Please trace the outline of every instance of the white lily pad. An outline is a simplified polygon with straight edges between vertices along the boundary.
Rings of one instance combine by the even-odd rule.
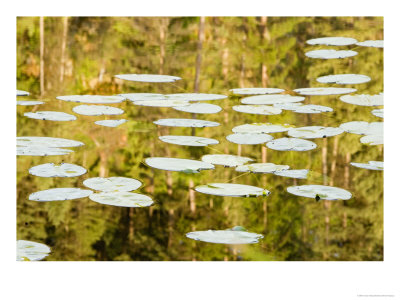
[[[357,89],[351,88],[347,88],[327,87],[319,87],[315,88],[301,88],[293,90],[293,91],[302,95],[307,95],[311,96],[316,95],[314,96],[323,95],[335,95],[352,93],[356,91],[357,91]]]
[[[361,136],[360,141],[361,143],[371,145],[379,145],[384,144],[384,139],[383,135],[366,135],[362,137]]]
[[[124,97],[115,95],[67,95],[65,96],[57,96],[56,98],[63,101],[80,103],[101,104],[114,104],[123,102],[125,99]]]
[[[361,46],[367,47],[384,48],[384,41],[382,40],[367,40],[365,41],[364,41],[356,43],[356,45]]]
[[[30,194],[29,196],[29,200],[37,201],[41,202],[54,201],[58,201],[69,200],[87,197],[93,193],[91,190],[82,189],[78,188],[54,188],[52,189],[44,190]]]
[[[236,167],[235,171],[239,172],[243,172],[262,173],[273,173],[277,171],[287,170],[291,167],[287,165],[277,165],[273,163],[252,163],[254,164],[243,165]]]
[[[24,113],[24,117],[25,116],[29,118],[42,120],[55,121],[72,121],[77,119],[76,116],[67,113],[54,111],[38,111],[36,112],[30,112]]]
[[[24,91],[20,90],[16,90],[16,96],[27,96],[31,93]]]
[[[91,194],[89,197],[92,201],[102,204],[121,207],[146,207],[151,206],[154,202],[150,197],[143,194],[136,193],[123,191],[118,191],[114,192],[104,192]]]
[[[343,133],[343,129],[341,128],[334,127],[312,126],[307,126],[305,127],[293,128],[288,131],[288,135],[295,138],[303,138],[308,139],[319,138],[323,138],[337,135]]]
[[[187,237],[194,240],[211,243],[222,244],[251,244],[258,243],[261,238],[263,238],[263,235],[244,231],[237,231],[229,229],[230,230],[214,230],[200,231],[190,232],[186,234],[186,238]]]
[[[226,167],[234,167],[242,165],[248,162],[253,161],[253,159],[246,157],[224,154],[210,154],[202,156],[201,160],[208,163],[215,165],[222,165]]]
[[[371,111],[372,114],[377,117],[384,118],[384,109],[375,109]]]
[[[305,169],[294,170],[288,169],[290,170],[285,170],[277,171],[273,172],[274,175],[278,175],[279,176],[292,178],[301,179],[307,179],[307,177],[309,170]]]
[[[48,163],[44,164],[38,165],[29,169],[29,173],[36,176],[43,177],[73,177],[80,176],[86,173],[87,171],[86,169],[80,166],[74,164],[64,163],[57,165],[53,163]]]
[[[284,132],[289,130],[289,129],[295,127],[292,125],[284,124],[260,123],[253,123],[251,124],[245,124],[234,127],[232,130],[235,133],[271,133]]]
[[[371,79],[369,76],[357,74],[338,74],[336,75],[330,75],[319,77],[316,80],[321,83],[326,83],[345,84],[360,84],[365,83],[370,81]]]
[[[75,106],[72,110],[76,113],[83,115],[91,116],[110,115],[119,115],[124,113],[125,112],[121,109],[115,107],[100,105],[80,105],[79,106]]]
[[[17,146],[17,151],[16,155],[19,156],[45,156],[64,155],[69,154],[75,151],[73,151],[69,149],[65,149],[54,147],[33,146]]]
[[[115,75],[115,77],[123,80],[141,82],[152,82],[157,83],[170,82],[174,82],[178,80],[181,80],[182,78],[175,76],[166,75],[150,74],[118,74],[120,75]]]
[[[361,168],[373,170],[382,170],[383,172],[384,167],[384,163],[381,161],[370,161],[367,163],[359,163],[351,162],[350,164],[356,167]]]
[[[147,101],[160,100],[166,100],[166,98],[163,94],[149,93],[129,93],[125,94],[117,94],[131,101]]]
[[[274,137],[270,135],[261,133],[236,133],[229,135],[225,138],[229,141],[233,143],[240,144],[246,144],[250,145],[261,144],[270,141],[274,139]]]
[[[307,40],[306,43],[310,45],[318,45],[337,46],[344,46],[351,45],[357,43],[357,40],[353,38],[345,37],[321,37],[323,38],[318,38]]]
[[[314,149],[318,146],[313,142],[307,140],[296,138],[287,138],[285,137],[283,138],[276,139],[267,143],[266,146],[271,149],[281,151],[306,151]]]
[[[95,121],[94,123],[98,125],[109,127],[116,127],[128,121],[125,119],[120,119],[118,120],[103,120]]]
[[[282,103],[274,104],[274,107],[281,108],[279,109],[286,110],[290,110],[292,111],[304,105],[305,104],[301,103],[295,102],[297,103]]]
[[[284,104],[275,104],[274,106],[278,108],[280,108],[284,110],[290,110],[296,113],[308,113],[315,114],[313,113],[331,112],[334,110],[330,107],[319,105],[309,104],[305,105],[300,103],[286,103]]]
[[[211,184],[196,186],[195,190],[201,193],[214,195],[218,196],[239,197],[250,197],[267,196],[271,193],[268,190],[253,186],[240,184],[224,183],[211,183]]]
[[[29,147],[27,146],[36,147],[46,147],[50,148],[55,147],[53,148],[62,147],[77,147],[82,146],[85,144],[81,142],[68,139],[61,138],[47,137],[38,137],[24,136],[22,137],[17,137],[17,146],[24,146]]]
[[[170,171],[177,171],[187,173],[198,173],[202,170],[206,170],[215,169],[214,165],[206,162],[202,161],[187,159],[174,158],[164,157],[151,157],[145,159],[145,163],[149,166],[153,168]]]
[[[127,192],[135,190],[139,188],[143,184],[139,180],[131,178],[123,177],[110,177],[106,178],[100,177],[93,177],[83,181],[83,185],[94,190],[105,192],[115,192],[113,191]]]
[[[339,99],[344,102],[351,104],[365,106],[379,106],[384,105],[384,100],[383,93],[381,93],[377,95],[363,95],[365,94],[357,95],[349,95],[341,96]]]
[[[132,103],[135,105],[143,106],[158,107],[179,107],[186,106],[190,105],[190,102],[185,100],[146,100],[144,101],[133,101]]]
[[[271,94],[277,94],[285,91],[284,89],[274,88],[238,88],[234,89],[230,89],[230,92],[237,95],[252,95]]]
[[[214,144],[218,144],[219,142],[218,140],[214,139],[207,138],[195,136],[177,136],[170,135],[166,136],[159,136],[159,139],[163,141],[163,142],[180,145],[189,146],[205,146]]]
[[[283,103],[293,103],[302,101],[306,98],[305,97],[299,96],[294,96],[286,94],[282,94],[284,95],[262,95],[246,97],[241,100],[242,105],[243,104],[264,105],[280,104]]]
[[[283,111],[282,110],[273,106],[263,105],[239,105],[235,106],[232,106],[233,110],[240,112],[252,114],[271,115],[275,115],[279,114]]]
[[[344,123],[339,126],[341,128],[346,132],[355,134],[366,135],[383,135],[383,122],[369,122],[371,123],[364,121],[351,121],[353,122],[348,122]]]
[[[25,106],[29,106],[36,105],[44,104],[44,102],[43,101],[33,100],[18,100],[17,103],[17,105]]]
[[[212,114],[220,112],[222,109],[220,106],[212,104],[206,103],[194,103],[186,106],[174,107],[173,108],[179,111],[182,111],[190,113],[207,114]]]
[[[350,57],[354,56],[358,54],[358,52],[350,50],[343,50],[325,49],[322,49],[318,50],[313,50],[305,53],[306,56],[311,58],[326,59],[338,59]]]
[[[328,186],[320,185],[303,185],[301,186],[292,186],[287,188],[288,192],[295,195],[304,197],[313,198],[317,200],[347,200],[351,198],[352,194],[346,190],[340,188]]]
[[[219,123],[210,121],[195,119],[179,119],[172,118],[168,119],[162,119],[153,122],[154,124],[163,126],[184,127],[215,127],[220,125]]]
[[[16,247],[17,245],[17,261],[38,261],[43,259],[49,255],[51,251],[50,247],[44,244],[36,242],[23,240],[17,240]]]
[[[164,96],[169,100],[178,100],[197,101],[202,101],[219,100],[227,98],[227,96],[225,95],[219,94],[199,93],[178,93],[174,94],[168,94]]]

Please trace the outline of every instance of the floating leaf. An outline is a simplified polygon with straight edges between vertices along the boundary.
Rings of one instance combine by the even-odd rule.
[[[132,191],[138,189],[142,184],[140,181],[132,178],[122,177],[110,177],[106,178],[100,177],[95,177],[87,179],[82,183],[87,187],[98,191],[107,192],[111,192],[115,191],[126,192]]]
[[[184,127],[212,127],[219,126],[220,124],[216,122],[206,121],[207,120],[191,119],[176,119],[173,118],[169,119],[162,119],[153,122],[154,124],[163,126]]]
[[[18,100],[17,103],[17,105],[26,106],[37,105],[44,104],[44,102],[43,101],[31,100]]]
[[[102,104],[114,104],[123,102],[125,99],[124,97],[120,96],[92,95],[67,95],[65,96],[61,96],[55,97],[58,99],[63,101],[81,103]]]
[[[357,91],[357,89],[351,88],[347,88],[327,87],[319,87],[315,88],[302,88],[293,90],[293,91],[302,95],[310,95],[308,96],[317,95],[315,96],[322,95],[333,95],[346,94],[351,93]]]
[[[43,259],[48,256],[51,251],[50,247],[44,244],[36,242],[23,240],[17,240],[17,261],[38,261]]]
[[[377,95],[363,95],[365,94],[359,95],[349,95],[341,96],[339,99],[344,102],[351,104],[365,106],[380,106],[384,104],[383,93],[381,93]]]
[[[361,136],[360,141],[361,143],[371,145],[379,145],[384,144],[384,139],[383,135],[366,135],[362,137]]]
[[[44,202],[45,201],[56,201],[69,200],[81,198],[85,198],[93,193],[91,190],[87,190],[78,188],[52,188],[54,189],[50,189],[37,192],[33,193],[29,195],[29,200]]]
[[[222,165],[226,167],[234,167],[245,164],[246,163],[250,161],[253,161],[253,159],[246,157],[224,154],[208,154],[210,155],[206,155],[202,156],[201,160],[208,163],[215,165]]]
[[[207,185],[195,186],[195,190],[201,193],[209,194],[218,196],[239,197],[250,197],[267,196],[271,193],[268,190],[253,186],[240,184],[224,183],[212,183]]]
[[[373,170],[382,170],[383,172],[384,167],[384,163],[381,161],[370,161],[367,163],[359,163],[351,162],[350,164],[356,167],[361,168]]]
[[[347,200],[353,197],[351,193],[343,189],[335,187],[320,185],[304,185],[300,186],[291,186],[287,188],[287,191],[292,194],[299,196],[317,199],[317,200]]]
[[[384,118],[384,110],[382,109],[375,109],[371,111],[372,114],[378,117],[383,118]]]
[[[276,171],[272,173],[275,175],[292,178],[301,179],[307,179],[307,177],[309,170],[305,169],[293,170],[288,169],[290,170],[286,170]]]
[[[36,176],[43,177],[74,177],[82,175],[86,173],[87,171],[86,169],[80,166],[73,164],[66,163],[62,163],[59,165],[57,165],[53,163],[45,163],[47,164],[43,164],[36,166],[35,166],[29,169],[29,173]]]
[[[104,192],[91,194],[89,197],[92,201],[102,204],[121,207],[147,207],[152,205],[153,201],[150,197],[143,194],[136,193],[123,191],[118,191],[114,192]]]
[[[170,135],[166,136],[159,136],[159,139],[163,141],[163,142],[180,145],[191,146],[205,146],[219,143],[219,141],[214,139],[200,137],[194,136],[177,136]]]
[[[175,76],[166,75],[150,74],[118,74],[120,75],[115,75],[115,77],[123,80],[141,82],[152,82],[156,83],[157,82],[161,83],[166,82],[174,82],[178,80],[181,80],[182,78]]]
[[[322,49],[320,50],[316,50],[310,51],[305,53],[306,56],[311,58],[326,59],[337,59],[350,57],[354,56],[358,54],[356,51],[348,50],[342,50],[326,49]]]
[[[225,244],[251,244],[258,243],[259,239],[263,238],[263,235],[244,231],[228,230],[214,230],[200,231],[190,232],[186,234],[186,238],[187,237],[194,240],[206,242],[210,243]]]
[[[73,152],[75,151],[73,151],[68,149],[64,149],[55,147],[35,146],[17,146],[17,155],[20,156],[43,156],[64,155],[69,154]]]
[[[147,93],[130,93],[126,94],[117,94],[131,101],[145,101],[162,100],[166,100],[166,98],[163,94]]]
[[[174,94],[169,94],[165,95],[166,98],[172,100],[177,100],[196,101],[202,101],[219,100],[227,98],[227,96],[226,95],[218,94],[198,93],[178,93]]]
[[[30,112],[24,113],[24,116],[28,117],[28,118],[44,120],[55,121],[72,121],[77,119],[76,116],[66,113],[62,112],[50,111],[39,111],[35,112]]]
[[[118,120],[105,120],[95,121],[94,123],[98,125],[109,127],[116,127],[128,121],[125,119],[120,119]]]
[[[316,80],[321,83],[326,83],[345,84],[359,84],[368,82],[372,79],[369,76],[357,74],[339,74],[335,75],[331,75],[319,77]]]
[[[382,40],[367,40],[365,41],[356,43],[356,45],[360,46],[369,47],[384,48],[384,41]]]
[[[225,138],[229,141],[233,143],[240,144],[250,144],[248,145],[260,144],[273,140],[274,137],[270,135],[266,134],[258,133],[236,133],[229,135]]]
[[[151,157],[145,159],[145,163],[149,166],[153,168],[170,171],[178,171],[188,173],[197,173],[203,170],[215,169],[214,165],[202,161],[187,159],[174,158],[164,157]]]
[[[46,147],[77,147],[82,146],[85,144],[84,143],[77,141],[67,139],[50,137],[38,137],[24,136],[22,137],[17,137],[17,146],[25,146]]]
[[[318,45],[337,46],[344,46],[351,45],[357,43],[357,40],[353,38],[345,37],[321,37],[323,38],[318,38],[307,40],[306,43],[310,45]]]
[[[295,127],[292,125],[284,124],[260,123],[253,123],[251,124],[245,124],[234,127],[232,130],[235,133],[271,133],[284,132],[289,130],[289,129]]]
[[[132,103],[135,105],[143,106],[158,107],[184,107],[190,105],[190,102],[185,100],[147,100],[143,101],[133,101]]]
[[[29,92],[24,91],[20,90],[16,90],[16,96],[28,96],[29,94]]]
[[[262,105],[268,105],[286,103],[291,103],[303,101],[306,97],[298,96],[294,96],[285,94],[283,95],[260,95],[256,96],[246,97],[241,100],[241,103],[245,104]]]
[[[371,122],[371,123],[363,121],[351,121],[353,122],[348,122],[344,123],[339,126],[341,128],[346,132],[355,134],[366,135],[383,135],[383,122]]]
[[[273,163],[253,163],[253,164],[237,166],[235,170],[239,172],[243,172],[262,173],[273,173],[276,171],[288,170],[290,167],[287,165],[277,165]]]
[[[316,148],[317,146],[316,144],[310,141],[302,139],[294,138],[279,138],[281,139],[276,139],[267,143],[266,146],[271,149],[281,151],[306,151],[311,150]]]
[[[310,104],[304,105],[300,103],[286,103],[282,104],[275,104],[274,106],[278,108],[286,110],[290,110],[296,113],[318,113],[327,112],[331,112],[334,110],[330,107],[325,106]]]
[[[208,114],[212,114],[220,112],[222,109],[220,106],[212,104],[206,103],[194,103],[183,107],[182,106],[173,108],[177,110],[191,113]]]
[[[239,88],[235,89],[231,89],[230,92],[237,95],[252,95],[271,94],[277,94],[285,91],[284,89],[274,88]]]
[[[238,106],[233,106],[233,110],[240,112],[252,114],[271,115],[275,115],[279,114],[283,111],[282,110],[273,106],[263,105],[236,105]]]
[[[125,112],[121,109],[113,107],[100,105],[80,105],[79,106],[75,106],[72,110],[76,113],[83,115],[91,116],[110,115],[119,115],[124,113]]]
[[[295,138],[304,138],[308,139],[319,138],[323,138],[337,135],[343,133],[343,129],[335,127],[312,126],[311,126],[307,126],[305,127],[293,128],[288,131],[288,135]]]

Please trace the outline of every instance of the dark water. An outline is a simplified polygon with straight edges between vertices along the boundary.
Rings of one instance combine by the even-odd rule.
[[[335,126],[351,121],[383,121],[371,114],[372,107],[356,106],[339,101],[339,96],[308,96],[304,102],[332,107],[335,112],[318,114],[298,114],[288,111],[272,116],[252,115],[233,111],[231,107],[240,104],[240,97],[232,96],[224,100],[208,101],[222,107],[223,111],[212,115],[197,114],[197,118],[222,123],[218,127],[195,129],[195,135],[218,139],[220,144],[207,147],[189,147],[163,143],[157,138],[161,135],[192,135],[192,129],[156,126],[152,122],[162,118],[190,118],[191,114],[172,109],[135,106],[128,101],[113,106],[125,109],[125,114],[108,119],[126,118],[130,121],[117,128],[97,126],[94,121],[106,118],[77,115],[78,120],[69,122],[54,122],[25,118],[23,114],[30,111],[52,110],[70,113],[76,104],[56,100],[56,96],[74,94],[96,94],[105,95],[141,92],[168,93],[195,92],[229,94],[229,89],[243,87],[281,87],[289,92],[296,88],[339,85],[317,83],[316,78],[324,75],[350,73],[367,75],[372,78],[371,82],[352,86],[358,89],[357,94],[376,94],[383,91],[383,49],[347,46],[339,49],[354,49],[359,55],[350,58],[325,60],[307,58],[304,54],[308,50],[340,47],[310,46],[304,43],[308,39],[326,36],[349,36],[358,40],[383,39],[383,18],[255,18],[206,18],[202,44],[198,40],[199,18],[67,18],[44,18],[43,53],[44,78],[42,91],[40,85],[40,33],[39,18],[25,17],[17,20],[17,89],[31,91],[31,96],[18,99],[44,99],[46,103],[36,107],[17,106],[17,136],[45,136],[66,138],[84,142],[86,146],[75,149],[71,155],[40,157],[17,156],[17,238],[45,243],[51,247],[52,253],[47,260],[383,260],[383,172],[361,169],[350,166],[349,162],[383,161],[383,147],[362,145],[358,135],[345,133],[334,137],[313,140],[318,146],[315,150],[303,152],[283,152],[271,150],[262,145],[238,145],[228,142],[225,138],[235,126],[253,122],[288,123],[298,127],[312,125]],[[153,198],[156,204],[148,208],[125,208],[102,205],[85,199],[45,203],[27,200],[30,193],[46,189],[61,187],[83,187],[82,180],[98,176],[121,176],[139,179],[144,184],[138,191]],[[238,154],[252,158],[256,161],[290,165],[292,169],[311,169],[311,176],[307,179],[293,179],[267,174],[253,174],[242,176],[232,168],[217,166],[215,170],[192,174],[151,169],[142,163],[146,157],[157,156],[199,159],[203,154]],[[249,231],[263,234],[264,238],[255,245],[233,246],[204,243],[185,238],[185,233],[196,230],[225,229],[243,225]],[[268,197],[252,198],[217,197],[194,192],[192,187],[213,182],[229,182],[259,186],[272,191]],[[321,184],[345,188],[354,195],[349,201],[321,201],[295,196],[286,192],[288,185]],[[75,178],[43,178],[30,175],[28,169],[39,164],[62,161],[83,166],[89,173]],[[184,78],[176,83],[139,83],[117,80],[112,75],[126,73],[168,74]],[[274,133],[274,137],[284,137],[286,133]]]

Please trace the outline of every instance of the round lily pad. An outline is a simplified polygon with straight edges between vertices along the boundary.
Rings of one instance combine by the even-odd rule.
[[[302,88],[296,89],[293,91],[302,95],[310,95],[308,96],[316,95],[314,96],[323,95],[335,95],[352,93],[356,91],[357,91],[357,89],[351,88],[347,88],[327,87],[319,87],[315,88]]]
[[[198,101],[202,101],[219,100],[227,98],[227,96],[226,95],[218,94],[198,93],[177,93],[175,94],[169,94],[165,95],[167,99],[174,100]]]
[[[131,101],[147,101],[160,100],[166,100],[166,98],[163,94],[149,93],[129,93],[125,94],[117,94]]]
[[[205,146],[214,144],[218,144],[219,142],[218,140],[214,139],[207,138],[194,136],[177,136],[170,135],[166,136],[159,136],[159,139],[163,141],[163,142],[180,145],[189,146]]]
[[[271,193],[268,190],[253,186],[240,184],[224,183],[211,183],[211,184],[196,186],[195,190],[201,193],[214,195],[218,196],[239,197],[250,197],[267,196]]]
[[[86,173],[87,171],[86,169],[80,166],[73,164],[66,163],[62,163],[59,165],[57,165],[53,163],[45,163],[47,164],[43,164],[36,166],[35,166],[29,169],[29,173],[36,176],[43,177],[74,177],[82,175]]]
[[[234,127],[232,130],[235,133],[271,133],[284,132],[289,130],[289,129],[295,127],[292,125],[284,124],[260,123],[253,123],[251,124],[245,124]]]
[[[338,59],[350,57],[354,56],[358,54],[358,52],[350,50],[342,50],[326,49],[323,49],[319,50],[313,50],[305,53],[306,56],[311,58],[326,59]]]
[[[356,45],[366,47],[384,48],[384,41],[382,40],[368,40],[364,41],[356,43]]]
[[[150,74],[118,74],[120,75],[115,75],[115,77],[123,80],[141,82],[152,82],[157,83],[170,82],[174,82],[178,80],[181,80],[182,78],[175,76],[166,75]]]
[[[210,154],[202,156],[201,160],[208,163],[215,165],[222,165],[226,167],[234,167],[245,164],[246,163],[250,161],[253,161],[253,159],[246,157],[224,154]]]
[[[285,94],[283,95],[262,95],[246,97],[241,100],[241,103],[245,104],[262,105],[268,105],[286,103],[291,103],[303,101],[306,97],[298,96],[294,96]]]
[[[288,169],[290,170],[285,170],[277,171],[273,172],[274,175],[278,175],[279,176],[292,178],[301,179],[307,179],[307,177],[309,170],[305,169],[294,170]]]
[[[198,173],[203,170],[215,169],[214,165],[202,161],[187,159],[174,158],[164,157],[151,157],[145,159],[145,163],[149,166],[153,168],[170,171],[178,171],[186,173]]]
[[[150,197],[143,194],[136,193],[124,191],[117,191],[113,192],[109,192],[93,193],[88,197],[93,201],[102,204],[121,207],[146,207],[151,206],[154,202]]]
[[[43,259],[48,256],[51,251],[50,247],[44,244],[36,242],[23,240],[17,240],[17,261],[38,261]]]
[[[29,92],[24,91],[20,90],[16,90],[16,96],[28,96],[29,94]]]
[[[304,105],[300,103],[287,103],[283,104],[276,104],[273,106],[286,110],[290,110],[296,113],[308,113],[312,114],[326,112],[331,112],[334,110],[330,107],[325,106],[310,104]]]
[[[182,111],[190,113],[207,114],[212,114],[220,112],[222,109],[220,106],[212,104],[206,103],[195,103],[185,106],[175,107],[173,108],[179,111]]]
[[[44,102],[43,101],[31,100],[18,100],[17,103],[17,105],[25,106],[29,106],[36,105],[44,104]]]
[[[143,101],[133,101],[132,103],[135,105],[143,106],[158,107],[184,107],[190,105],[190,102],[186,100],[147,100]]]
[[[128,121],[125,119],[120,119],[118,120],[103,120],[95,121],[94,123],[98,125],[109,127],[116,127]]]
[[[24,136],[22,137],[17,137],[17,146],[24,146],[45,147],[77,147],[82,146],[85,144],[84,143],[77,141],[62,138],[46,137],[38,137]]]
[[[273,173],[276,171],[288,170],[290,167],[287,165],[277,165],[273,163],[252,163],[254,164],[243,165],[236,167],[235,171],[242,172],[263,173]]]
[[[379,106],[384,105],[384,102],[383,93],[376,95],[363,95],[365,94],[359,95],[349,95],[341,96],[339,99],[344,102],[351,104],[365,106]]]
[[[371,122],[371,123],[364,121],[351,121],[353,122],[348,122],[344,123],[339,126],[341,128],[346,132],[355,134],[366,135],[383,135],[383,122]]]
[[[225,244],[251,244],[258,243],[261,238],[263,238],[263,235],[244,231],[235,231],[230,229],[228,230],[214,230],[200,231],[190,232],[186,234],[186,238],[187,237],[194,240],[206,242],[210,243]]]
[[[368,82],[372,79],[369,76],[357,74],[339,74],[335,75],[330,75],[319,77],[316,80],[321,83],[326,83],[345,84],[359,84]]]
[[[371,145],[379,145],[384,144],[384,139],[383,135],[366,135],[362,137],[361,136],[360,141],[361,143]]]
[[[275,138],[272,136],[267,134],[257,133],[236,133],[229,135],[225,138],[229,141],[233,143],[240,144],[246,144],[250,145],[261,144],[272,140]]]
[[[302,139],[296,138],[280,138],[274,140],[267,143],[266,146],[271,149],[281,151],[306,151],[311,150],[316,148],[317,146],[316,144],[310,141]]]
[[[356,167],[361,168],[373,170],[382,170],[383,172],[384,167],[384,163],[381,161],[370,161],[367,163],[359,163],[351,162],[350,164]]]
[[[321,37],[323,38],[318,38],[307,40],[306,43],[310,45],[318,45],[337,46],[344,46],[351,45],[357,43],[357,40],[353,38],[345,37]]]
[[[328,186],[320,185],[303,185],[301,186],[291,186],[287,188],[288,192],[295,195],[304,197],[313,198],[317,200],[347,200],[351,198],[352,194],[346,190],[340,188]]]
[[[45,156],[64,155],[69,154],[73,152],[75,152],[69,149],[64,149],[55,147],[37,146],[17,146],[17,155],[20,156]]]
[[[110,115],[119,115],[124,113],[125,112],[121,109],[115,107],[100,105],[80,105],[79,106],[75,106],[72,110],[76,113],[83,115],[91,116]]]
[[[215,127],[221,125],[219,124],[220,123],[203,120],[195,119],[176,119],[173,118],[169,119],[162,119],[153,122],[154,124],[163,126],[184,127]]]
[[[24,113],[24,117],[25,116],[29,118],[42,120],[57,121],[72,121],[77,119],[76,116],[67,113],[54,111],[38,111],[36,112],[30,112]]]
[[[78,188],[52,188],[54,189],[50,189],[37,192],[33,193],[29,195],[29,200],[38,201],[40,202],[55,201],[69,200],[87,197],[93,193],[91,190],[87,190]]]
[[[234,89],[231,89],[230,92],[237,95],[252,95],[271,94],[277,94],[285,91],[284,89],[274,88],[238,88]]]
[[[263,105],[239,105],[235,106],[232,106],[233,110],[240,112],[252,114],[271,115],[275,115],[279,114],[283,111],[282,110],[273,106]]]
[[[106,178],[100,177],[92,177],[83,181],[83,185],[94,190],[105,192],[115,192],[113,191],[127,192],[135,190],[139,188],[142,184],[140,181],[132,178],[122,177],[110,177]]]
[[[308,139],[319,138],[323,138],[337,135],[343,133],[343,129],[341,128],[334,127],[312,126],[307,126],[305,127],[293,128],[288,131],[288,135],[295,138],[303,138]]]
[[[377,117],[384,118],[384,110],[382,109],[375,109],[371,111],[372,114]]]
[[[111,104],[120,103],[124,101],[125,99],[124,97],[115,95],[111,96],[107,95],[68,95],[64,96],[57,96],[56,98],[63,101],[80,103],[101,104]]]

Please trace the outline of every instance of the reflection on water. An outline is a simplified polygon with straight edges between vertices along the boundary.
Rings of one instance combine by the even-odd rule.
[[[304,114],[285,110],[279,115],[258,115],[234,111],[231,106],[240,105],[241,97],[232,95],[229,89],[255,87],[281,88],[293,95],[292,89],[327,86],[357,88],[357,94],[378,94],[383,91],[383,49],[353,45],[337,47],[306,45],[305,40],[326,36],[346,36],[362,41],[383,39],[383,18],[302,18],[255,17],[159,18],[43,18],[44,31],[40,33],[39,18],[23,17],[17,21],[17,88],[31,93],[17,100],[42,100],[44,105],[17,107],[17,136],[40,136],[70,139],[86,143],[69,154],[43,157],[17,156],[17,239],[40,242],[49,246],[52,252],[45,260],[383,260],[383,172],[353,167],[350,162],[364,163],[383,160],[383,147],[361,144],[359,135],[347,133],[313,140],[318,147],[309,151],[277,151],[260,144],[239,145],[226,140],[234,127],[247,123],[265,123],[336,127],[345,122],[356,121],[379,122],[383,120],[371,114],[372,107],[349,104],[339,100],[339,95],[321,96],[306,96],[304,103],[331,107],[335,111],[316,114]],[[124,110],[125,114],[117,116],[87,116],[75,114],[72,109],[79,104],[57,100],[55,96],[81,94],[109,95],[127,93],[183,93],[199,92],[231,95],[226,99],[209,101],[224,108],[216,114],[196,114],[195,118],[220,123],[219,127],[191,128],[159,126],[152,123],[160,119],[194,117],[191,113],[174,109],[134,105],[129,101],[110,105]],[[155,202],[151,207],[129,208],[99,204],[87,198],[43,203],[28,200],[30,193],[53,188],[86,188],[82,183],[86,178],[119,176],[139,179],[144,184],[137,192],[150,196]],[[250,157],[257,163],[266,162],[289,166],[294,170],[309,169],[308,179],[297,179],[267,174],[241,173],[217,164],[214,170],[206,170],[193,174],[166,171],[148,167],[143,161],[148,157],[169,157],[199,160],[205,154],[229,154]],[[264,236],[259,243],[239,246],[207,243],[186,238],[188,232],[227,229],[242,225],[247,230]],[[272,192],[268,197],[246,198],[222,197],[195,192],[194,187],[214,182],[244,184],[260,187]],[[304,184],[326,185],[343,188],[351,192],[354,198],[346,201],[319,201],[290,194],[286,190],[287,186]],[[47,178],[30,175],[28,170],[35,165],[62,162],[76,164],[88,170],[83,176],[69,178]],[[131,73],[178,75],[183,79],[172,83],[148,83],[123,81],[112,75]],[[218,140],[220,144],[212,144],[202,147],[192,147],[163,142],[158,136],[194,135]],[[316,82],[318,77],[334,74],[361,74],[371,77],[371,81],[355,85],[336,85]],[[26,118],[23,113],[41,111],[60,111],[78,116],[76,121],[56,122]],[[305,53],[317,49],[357,50],[358,55],[341,59],[318,59],[306,57]],[[114,128],[97,125],[94,121],[123,118],[129,121]],[[286,132],[270,133],[275,138],[287,137]],[[45,47],[40,51],[41,39]]]

